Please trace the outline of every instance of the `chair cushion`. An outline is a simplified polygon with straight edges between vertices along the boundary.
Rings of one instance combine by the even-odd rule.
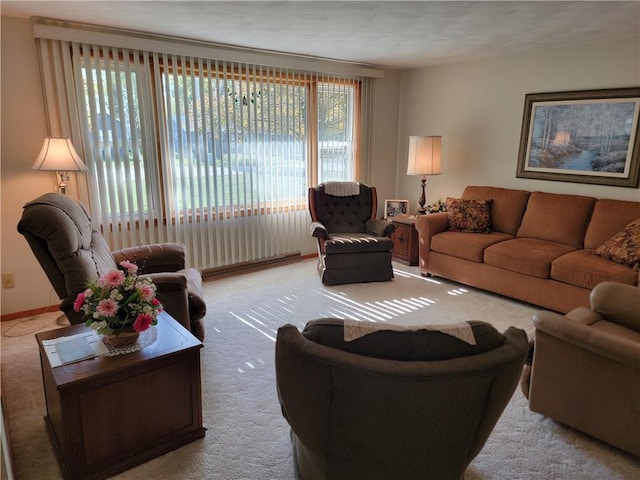
[[[471,325],[477,345],[471,345],[450,335],[437,331],[427,330],[395,331],[383,330],[370,334],[349,342],[344,341],[344,320],[333,318],[324,318],[308,322],[301,334],[307,339],[326,346],[348,352],[376,358],[403,361],[437,361],[480,354],[501,346],[504,342],[504,336],[488,323],[477,321],[467,322]]]
[[[380,252],[391,251],[393,248],[393,241],[387,237],[374,237],[366,234],[348,233],[338,233],[334,234],[330,234],[330,239],[324,242],[324,253],[329,254],[359,253],[368,252]]]

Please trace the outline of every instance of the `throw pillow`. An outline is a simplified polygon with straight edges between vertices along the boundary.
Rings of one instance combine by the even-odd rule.
[[[630,223],[622,230],[609,239],[594,251],[594,254],[613,261],[630,267],[635,271],[640,271],[640,217]]]
[[[484,200],[477,200],[461,199],[448,197],[446,200],[446,207],[449,226],[449,230],[462,232],[491,233],[491,211],[492,199]]]

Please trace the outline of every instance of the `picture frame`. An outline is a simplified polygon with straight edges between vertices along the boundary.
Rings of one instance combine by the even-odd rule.
[[[640,88],[628,88],[525,94],[524,109],[516,177],[524,178],[638,188],[640,176],[640,136],[639,132]]]
[[[401,215],[408,215],[409,211],[409,201],[405,199],[386,199],[385,201],[384,218],[387,219],[395,217]]]

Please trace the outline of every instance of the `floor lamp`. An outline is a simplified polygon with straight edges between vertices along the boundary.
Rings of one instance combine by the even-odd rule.
[[[416,214],[421,215],[426,213],[425,205],[426,201],[425,191],[426,183],[426,175],[439,175],[441,172],[441,136],[410,136],[409,141],[408,164],[407,175],[422,175],[421,188],[421,195],[419,199],[419,207]]]

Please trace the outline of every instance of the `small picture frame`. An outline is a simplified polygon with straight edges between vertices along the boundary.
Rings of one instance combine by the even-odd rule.
[[[386,199],[385,202],[384,218],[388,219],[402,215],[408,215],[409,211],[409,201],[404,199]]]

